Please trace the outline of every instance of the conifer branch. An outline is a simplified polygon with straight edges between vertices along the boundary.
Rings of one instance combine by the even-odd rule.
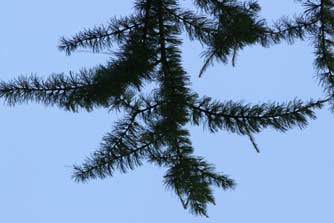
[[[259,17],[260,5],[255,1],[246,2],[233,0],[193,0],[201,13],[183,9],[178,0],[136,0],[133,16],[110,20],[108,25],[85,30],[69,38],[62,38],[59,48],[68,54],[85,47],[96,53],[106,52],[115,46],[115,51],[107,64],[66,76],[62,74],[54,74],[44,80],[36,76],[20,77],[8,82],[0,81],[0,98],[10,105],[32,101],[61,107],[74,112],[82,108],[90,111],[97,107],[126,112],[125,117],[116,123],[113,130],[103,138],[99,149],[86,159],[82,165],[75,165],[73,179],[84,183],[90,179],[112,176],[116,170],[125,172],[141,165],[146,161],[168,169],[164,179],[165,185],[178,195],[184,208],[197,215],[207,216],[207,206],[215,203],[212,186],[216,186],[225,190],[233,188],[236,184],[227,175],[216,173],[213,166],[200,157],[195,157],[189,133],[185,126],[190,122],[195,125],[203,125],[213,132],[223,130],[241,135],[248,136],[255,150],[259,152],[254,135],[269,127],[284,132],[295,127],[304,128],[310,119],[315,119],[315,110],[322,108],[325,103],[334,101],[334,25],[334,4],[332,0],[304,1],[305,12],[300,16],[280,19],[272,27],[268,27],[265,20]],[[198,40],[205,49],[203,54],[204,62],[200,75],[216,60],[225,63],[231,58],[234,66],[238,52],[247,46],[259,44],[265,47],[285,41],[292,43],[298,39],[303,40],[310,36],[314,41],[316,50],[315,64],[328,98],[324,100],[304,102],[300,100],[294,100],[287,103],[265,103],[253,105],[230,101],[220,102],[207,97],[200,98],[190,87],[189,77],[182,65],[181,41],[179,37],[184,31],[191,40]],[[153,83],[156,88],[150,92],[142,92],[146,84]]]
[[[152,0],[148,0],[144,3],[146,3],[145,8],[145,13],[144,11],[145,15],[144,23],[143,40],[144,44],[148,43],[147,42],[148,32],[149,28],[148,25],[149,19],[151,16],[150,9],[151,11],[152,4]]]
[[[253,106],[249,105],[244,105],[240,103],[235,103],[231,101],[223,103],[214,101],[210,98],[206,97],[201,100],[197,101],[196,104],[189,104],[189,107],[192,111],[192,121],[195,125],[199,125],[201,123],[205,124],[209,127],[210,131],[215,132],[222,129],[243,135],[248,135],[251,133],[258,133],[263,129],[269,127],[283,132],[295,126],[302,128],[307,125],[307,118],[313,119],[315,118],[314,109],[320,109],[328,100],[311,101],[305,104],[303,104],[301,100],[296,100],[286,103],[281,104],[267,103]]]
[[[159,149],[155,147],[158,145],[158,140],[146,141],[143,139],[132,139],[130,144],[134,146],[129,149],[128,145],[121,142],[118,144],[113,144],[113,138],[111,135],[107,135],[104,139],[105,142],[101,145],[102,148],[98,151],[97,151],[80,166],[76,165],[74,166],[74,170],[73,177],[76,181],[80,182],[84,182],[91,179],[100,178],[102,179],[108,176],[113,176],[114,169],[119,169],[123,174],[129,169],[133,169],[138,166],[142,166],[142,160],[146,158],[148,155]],[[144,141],[140,143],[136,143],[135,140]],[[144,139],[147,136],[143,136]]]
[[[293,44],[296,39],[300,39],[303,40],[308,33],[314,32],[319,22],[319,20],[315,19],[312,20],[306,19],[302,17],[298,17],[291,21],[287,18],[283,18],[274,24],[274,27],[267,30],[264,34],[260,36],[260,41],[262,45],[267,46],[269,41],[276,44],[279,43],[283,40],[286,41],[291,44],[292,42]]]
[[[187,32],[188,35],[191,40],[198,40],[203,44],[208,44],[208,43],[213,36],[213,34],[217,32],[217,29],[214,28],[214,22],[210,20],[204,16],[199,16],[190,10],[182,11],[179,8],[176,12],[176,10],[172,10],[167,8],[168,12],[173,15],[182,26]]]
[[[67,38],[63,37],[60,39],[60,43],[58,47],[60,50],[65,51],[69,55],[78,48],[89,48],[93,50],[93,52],[98,52],[102,49],[112,47],[113,41],[120,42],[126,37],[126,33],[135,28],[141,25],[136,22],[137,20],[133,17],[124,17],[126,18],[117,19],[115,18],[111,19],[107,27],[105,26],[96,27],[92,29],[88,29],[75,35],[71,38]]]
[[[117,101],[121,96],[125,94],[126,89],[132,87],[140,89],[142,85],[142,81],[146,79],[150,79],[151,72],[161,61],[146,61],[147,65],[138,69],[137,66],[140,58],[134,58],[135,55],[130,55],[130,61],[127,61],[122,58],[118,61],[116,60],[111,62],[106,66],[102,66],[92,69],[84,69],[77,73],[70,72],[70,75],[60,74],[53,74],[44,80],[36,75],[26,76],[22,76],[10,81],[0,81],[0,98],[3,98],[7,104],[12,106],[19,104],[30,102],[42,103],[46,105],[55,105],[66,110],[75,112],[82,108],[90,111],[97,106],[108,107],[112,106],[112,100]],[[136,53],[140,56],[145,56],[146,52],[142,55],[139,49]]]
[[[69,77],[62,74],[54,74],[50,76],[45,80],[33,75],[26,77],[22,76],[9,82],[0,81],[0,97],[4,99],[6,103],[12,106],[18,104],[30,102],[34,101],[48,105],[56,105],[65,109],[68,110],[76,111],[78,107],[84,107],[89,110],[91,109],[90,99],[89,94],[92,94],[98,85],[92,79],[94,72],[93,70],[83,70],[78,74],[70,73]]]
[[[212,193],[211,185],[216,185],[214,186],[220,187],[225,190],[233,188],[235,186],[234,181],[230,179],[224,175],[215,173],[213,166],[209,164],[199,157],[183,156],[178,163],[171,164],[164,178],[164,182],[167,187],[174,190],[179,197],[185,209],[189,207],[192,212],[197,215],[202,215],[208,217],[206,209],[207,209],[207,204],[210,203],[215,204],[215,200]]]
[[[334,94],[334,57],[333,42],[332,38],[334,37],[332,28],[332,22],[334,18],[333,14],[334,10],[332,8],[334,4],[326,0],[321,0],[320,2],[318,16],[320,21],[320,25],[318,33],[318,37],[316,40],[316,59],[315,63],[317,67],[321,85],[325,88],[326,93],[327,93],[331,100],[332,108],[333,110]]]
[[[108,176],[112,176],[115,169],[118,169],[124,173],[129,169],[133,169],[138,166],[142,165],[142,161],[148,158],[151,154],[160,153],[161,142],[161,137],[157,133],[148,131],[136,121],[136,117],[141,113],[146,112],[156,106],[146,108],[136,111],[126,119],[117,123],[113,132],[108,134],[103,138],[103,142],[100,149],[87,158],[81,166],[75,165],[73,177],[76,181],[84,182],[90,179],[100,178],[104,178]]]

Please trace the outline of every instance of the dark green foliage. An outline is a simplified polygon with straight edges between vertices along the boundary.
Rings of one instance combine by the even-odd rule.
[[[200,10],[196,12],[182,8],[177,0],[136,0],[133,15],[119,19],[113,18],[108,25],[87,29],[71,38],[62,38],[59,48],[69,54],[79,49],[87,48],[99,52],[115,46],[117,51],[106,65],[101,65],[93,69],[85,69],[75,74],[54,74],[45,80],[35,76],[21,77],[9,82],[0,82],[0,96],[10,105],[34,101],[49,105],[55,105],[66,110],[75,111],[82,109],[92,111],[96,106],[125,111],[125,117],[116,123],[113,130],[105,135],[99,149],[86,159],[83,164],[74,166],[74,179],[81,182],[96,178],[102,178],[113,175],[116,170],[124,172],[148,162],[166,168],[167,172],[164,177],[164,184],[178,195],[184,208],[188,208],[195,214],[207,216],[207,205],[215,202],[212,185],[226,190],[234,187],[234,182],[224,174],[216,172],[214,167],[202,158],[194,156],[189,134],[185,127],[188,123],[195,125],[203,125],[212,132],[223,130],[241,135],[248,136],[255,149],[259,151],[253,135],[268,127],[283,132],[295,127],[304,128],[310,119],[315,119],[314,109],[320,109],[327,101],[334,105],[334,53],[333,49],[334,29],[334,2],[330,0],[301,1],[305,8],[304,14],[291,18],[282,18],[271,27],[259,16],[260,6],[256,1],[245,2],[233,0],[193,0],[194,5]],[[285,41],[292,43],[296,40],[312,39],[315,47],[315,66],[318,72],[319,79],[328,96],[324,100],[304,102],[296,99],[286,103],[266,103],[253,105],[230,101],[221,102],[205,96],[201,97],[191,90],[189,76],[182,66],[180,47],[181,43],[180,36],[185,31],[190,39],[199,41],[204,48],[204,64],[199,73],[203,75],[206,69],[215,61],[226,63],[230,60],[234,66],[237,52],[248,46],[256,44],[266,47]],[[147,82],[154,82],[156,88],[151,92],[142,93]]]
[[[303,129],[307,124],[307,118],[315,119],[313,108],[321,108],[325,101],[317,101],[315,102],[311,101],[305,104],[298,100],[293,101],[281,104],[273,103],[266,103],[252,106],[230,101],[223,103],[216,101],[212,101],[211,98],[206,97],[190,105],[192,109],[192,120],[195,125],[206,124],[210,131],[215,132],[223,129],[230,132],[244,135],[249,132],[254,133],[258,133],[265,128],[270,127],[276,130],[284,132],[296,126]]]

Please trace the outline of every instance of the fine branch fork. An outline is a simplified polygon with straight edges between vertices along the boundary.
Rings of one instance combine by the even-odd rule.
[[[31,102],[36,102],[51,106],[56,106],[75,113],[81,109],[91,111],[98,107],[124,111],[125,117],[114,124],[114,129],[103,137],[100,148],[85,160],[82,165],[74,165],[73,179],[80,182],[112,176],[116,170],[123,172],[137,167],[146,162],[152,163],[167,169],[164,179],[164,184],[176,193],[185,209],[189,209],[193,214],[207,216],[207,206],[214,203],[213,186],[226,190],[235,187],[234,181],[224,174],[216,171],[213,165],[205,161],[203,157],[195,156],[189,133],[185,126],[189,123],[193,125],[204,125],[210,132],[225,131],[248,137],[257,152],[260,152],[253,135],[268,127],[283,132],[295,127],[304,128],[310,119],[315,119],[315,110],[329,104],[333,109],[334,101],[334,53],[333,49],[334,29],[334,0],[312,0],[300,1],[306,9],[301,15],[290,18],[285,17],[270,26],[259,16],[260,6],[256,1],[218,0],[191,0],[197,11],[183,8],[179,0],[135,0],[134,12],[129,16],[111,19],[107,24],[82,31],[70,38],[62,38],[58,48],[68,54],[78,51],[91,50],[95,53],[104,53],[114,47],[118,51],[112,54],[110,60],[104,65],[65,74],[53,74],[44,80],[35,75],[19,77],[10,81],[0,81],[0,97],[9,105]],[[215,62],[227,63],[231,61],[234,66],[237,52],[250,45],[258,45],[268,47],[286,41],[292,44],[296,40],[312,39],[315,50],[315,66],[320,82],[326,94],[325,99],[304,102],[297,99],[283,103],[265,103],[252,105],[233,101],[219,101],[206,96],[201,96],[192,90],[189,75],[182,66],[181,47],[181,33],[186,33],[191,41],[199,41],[204,49],[203,55],[204,61],[198,76],[202,77],[208,67]],[[150,92],[145,89],[145,84],[154,82],[156,88]]]

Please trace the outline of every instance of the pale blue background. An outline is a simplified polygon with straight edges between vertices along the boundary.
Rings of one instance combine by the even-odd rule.
[[[223,133],[211,135],[200,128],[191,128],[192,138],[198,154],[206,156],[209,161],[215,163],[218,169],[232,176],[238,183],[236,190],[226,192],[216,191],[217,205],[209,208],[210,219],[195,217],[183,210],[179,201],[173,193],[164,189],[162,185],[163,170],[147,165],[125,175],[116,174],[115,178],[93,181],[86,184],[76,184],[71,179],[71,165],[80,162],[97,147],[103,134],[112,128],[116,115],[101,109],[90,113],[84,112],[74,114],[41,105],[32,104],[12,107],[0,106],[0,222],[13,223],[80,223],[103,222],[132,223],[166,223],[179,222],[186,223],[219,222],[238,223],[244,222],[271,223],[314,222],[333,223],[334,183],[333,177],[334,167],[333,132],[334,116],[326,109],[318,112],[319,118],[303,131],[293,130],[284,135],[267,129],[256,138],[262,150],[261,155],[256,154],[247,138]],[[46,1],[42,0],[1,0],[0,5],[0,79],[8,80],[20,74],[36,73],[44,77],[53,72],[76,70],[82,67],[90,67],[105,61],[108,56],[78,53],[68,57],[57,50],[56,46],[61,35],[69,36],[81,30],[104,22],[114,15],[126,15],[130,13],[133,1],[127,0],[71,0]],[[202,79],[196,78],[201,64],[199,57],[200,45],[186,41],[184,45],[184,65],[193,78],[193,87],[202,94],[210,95],[218,99],[233,99],[256,103],[271,100],[285,101],[298,97],[304,99],[323,97],[322,90],[316,83],[315,72],[312,66],[313,57],[310,43],[298,43],[293,46],[283,44],[267,49],[256,47],[248,48],[239,55],[236,67],[218,65],[214,68],[210,68]],[[292,0],[261,0],[264,15],[270,21],[283,15],[291,15],[300,9]],[[182,1],[189,6],[190,0]]]

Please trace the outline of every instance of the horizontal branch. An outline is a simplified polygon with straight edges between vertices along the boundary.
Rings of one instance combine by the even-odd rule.
[[[93,101],[92,97],[97,86],[93,78],[94,74],[94,70],[83,70],[77,74],[70,73],[69,77],[62,74],[54,74],[50,76],[45,80],[42,79],[36,76],[18,77],[18,78],[8,82],[2,81],[0,83],[0,98],[3,98],[7,104],[12,105],[34,101],[39,103],[43,103],[47,105],[56,105],[65,109],[75,111],[80,107],[84,107],[89,110],[91,107]]]
[[[287,42],[292,43],[297,39],[304,39],[306,34],[310,34],[319,21],[319,20],[315,19],[311,20],[305,20],[300,18],[292,22],[291,21],[283,20],[276,23],[273,28],[267,28],[269,29],[262,34],[264,35],[260,35],[259,39],[262,44],[266,46],[268,41],[274,43],[279,43],[283,40],[286,40]]]
[[[243,135],[249,135],[252,133],[260,132],[263,128],[270,127],[280,131],[285,131],[295,126],[297,126],[301,128],[307,125],[307,118],[315,119],[314,110],[321,108],[329,99],[314,101],[305,104],[302,102],[297,100],[281,104],[270,103],[272,104],[263,104],[251,106],[252,105],[245,105],[238,103],[230,102],[223,103],[215,101],[212,102],[211,98],[205,98],[195,104],[187,104],[192,112],[192,122],[197,125],[201,122],[203,122],[208,125],[209,129],[214,132],[223,129]]]
[[[283,116],[287,116],[292,114],[301,112],[306,111],[312,108],[319,108],[320,105],[325,103],[329,101],[329,99],[324,99],[326,100],[321,100],[314,102],[312,102],[293,111],[284,112],[284,113],[275,114],[269,115],[271,114],[253,115],[232,115],[227,113],[217,112],[213,112],[209,110],[205,109],[200,106],[188,105],[192,108],[200,111],[208,115],[224,117],[225,118],[241,119],[239,120],[246,119],[262,119],[273,118],[273,119],[282,117]]]

